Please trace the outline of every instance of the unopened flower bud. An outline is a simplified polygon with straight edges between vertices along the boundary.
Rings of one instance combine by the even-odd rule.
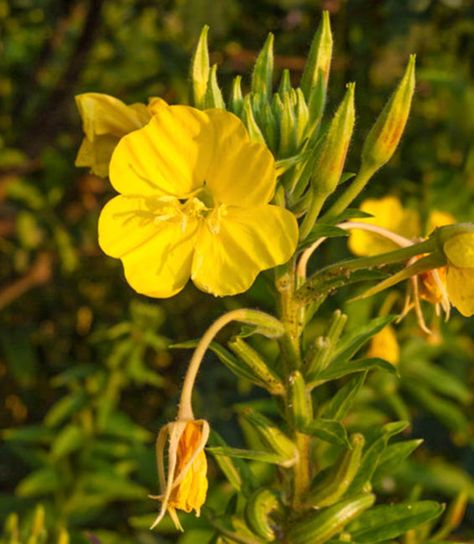
[[[347,87],[346,95],[335,114],[331,122],[327,133],[316,151],[316,157],[313,170],[313,179],[312,186],[316,194],[329,195],[335,190],[342,174],[348,148],[351,138],[355,121],[354,95],[355,83],[350,83]]]
[[[415,84],[415,55],[411,55],[409,62],[404,75],[401,81],[367,136],[362,152],[362,169],[367,169],[373,172],[377,170],[390,160],[396,149],[403,133],[409,115]]]
[[[207,37],[209,28],[206,24],[202,30],[199,39],[191,64],[191,76],[192,82],[194,103],[197,108],[203,108],[205,104],[205,100],[209,77],[210,68],[208,47],[207,42]]]
[[[313,39],[308,57],[301,80],[300,86],[307,100],[310,96],[311,90],[318,80],[319,75],[321,73],[326,87],[328,82],[331,60],[332,56],[333,42],[330,25],[329,11],[323,11],[323,17],[319,26]]]

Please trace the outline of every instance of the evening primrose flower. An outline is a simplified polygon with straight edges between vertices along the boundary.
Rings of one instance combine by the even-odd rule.
[[[160,512],[153,524],[151,529],[157,526],[164,516],[168,512],[177,529],[183,530],[176,510],[181,510],[188,513],[194,510],[197,516],[201,515],[200,510],[205,501],[208,487],[207,472],[207,461],[204,449],[209,436],[209,425],[205,420],[179,419],[177,421],[166,425],[162,428],[157,438],[156,447],[159,480],[162,495],[149,497],[160,500],[162,504]],[[167,471],[165,470],[164,453],[167,440],[169,445],[168,450]]]
[[[127,134],[144,126],[149,122],[152,116],[164,102],[158,98],[151,98],[148,105],[139,103],[127,105],[118,99],[102,93],[85,93],[76,96],[76,104],[82,119],[85,136],[79,149],[75,164],[80,167],[89,167],[94,174],[101,177],[107,177],[112,153],[121,138]]]
[[[259,272],[286,262],[294,253],[298,236],[297,222],[292,212],[269,203],[275,191],[276,179],[275,160],[265,145],[251,141],[243,124],[236,116],[226,111],[214,109],[202,111],[186,106],[163,106],[145,127],[135,131],[122,138],[114,151],[110,165],[110,179],[113,186],[120,194],[107,203],[99,218],[99,245],[109,255],[122,260],[127,281],[137,292],[154,297],[171,297],[182,289],[190,277],[199,289],[217,296],[233,295],[248,290]]]
[[[443,249],[448,261],[447,267],[446,280],[447,291],[449,299],[454,306],[458,309],[461,314],[467,317],[474,315],[474,233],[470,232],[458,234],[447,240],[443,245]]]

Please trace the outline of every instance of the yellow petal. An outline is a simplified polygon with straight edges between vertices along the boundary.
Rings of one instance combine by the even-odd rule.
[[[372,214],[374,218],[367,218],[357,219],[354,221],[374,224],[392,231],[409,239],[414,238],[420,234],[420,226],[419,217],[416,211],[403,208],[398,198],[389,196],[381,199],[366,199],[359,208],[363,211]],[[398,248],[399,246],[387,239],[374,233],[356,229],[350,231],[349,248],[354,254],[362,256],[369,256],[391,251]]]
[[[150,296],[164,298],[172,296],[181,290],[189,279],[197,229],[197,221],[190,219],[185,223],[179,220],[157,221],[152,209],[152,203],[141,197],[118,196],[111,200],[103,209],[99,219],[99,243],[104,252],[111,256],[122,259],[124,265],[126,278],[131,287],[140,293]]]
[[[447,285],[448,295],[451,302],[459,311],[463,315],[467,317],[474,315],[474,268],[459,268],[449,265],[447,275]]]
[[[101,136],[96,136],[93,143],[86,138],[84,138],[79,150],[74,164],[79,167],[88,167],[91,169],[92,173],[100,177],[107,177],[108,175],[110,159],[115,148],[120,139],[112,135],[99,135]]]
[[[208,116],[199,110],[185,106],[161,107],[158,112],[144,128],[133,132],[121,139],[112,157],[110,165],[110,175],[111,183],[118,192],[125,194],[155,195],[156,196],[169,194],[183,197],[202,185],[210,162],[213,146],[212,134]]]
[[[456,223],[456,219],[450,213],[442,211],[436,210],[432,210],[429,215],[427,226],[427,232],[431,233],[435,228],[452,224]]]
[[[87,93],[76,96],[76,103],[83,121],[83,130],[89,140],[93,142],[96,135],[110,134],[119,138],[134,130],[141,128],[149,121],[151,116],[147,108],[144,104],[136,104],[128,106],[118,99],[108,95],[99,93]]]
[[[274,158],[271,153],[264,144],[251,142],[246,129],[240,119],[231,113],[216,109],[212,109],[205,112],[211,121],[214,133],[214,143],[213,160],[207,174],[206,180],[214,198],[219,203],[246,207],[269,203],[275,190],[276,178],[276,170]]]
[[[225,216],[221,217],[216,228],[209,229],[209,221],[201,226],[192,266],[192,278],[197,287],[204,291],[220,296],[232,295],[246,291],[251,285],[259,272],[283,263],[289,260],[295,250],[298,237],[298,230],[295,218],[290,212],[277,206],[263,205],[252,208],[229,207]]]
[[[381,358],[395,365],[399,364],[399,356],[400,350],[395,331],[392,326],[388,325],[372,337],[369,349],[367,355],[368,357]]]
[[[447,241],[444,245],[444,251],[449,261],[457,267],[466,267],[474,268],[474,233],[470,232],[458,234],[447,240]]]

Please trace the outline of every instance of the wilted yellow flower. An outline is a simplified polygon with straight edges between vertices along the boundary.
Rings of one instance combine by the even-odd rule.
[[[103,209],[99,221],[99,243],[105,253],[122,260],[127,281],[137,292],[156,297],[169,297],[180,291],[191,277],[197,287],[216,296],[233,295],[247,290],[259,272],[286,262],[294,252],[298,236],[297,222],[293,214],[287,210],[270,204],[276,186],[276,171],[274,158],[263,144],[251,142],[243,124],[236,116],[226,111],[214,109],[202,111],[186,106],[163,106],[145,127],[122,138],[113,154],[110,166],[110,178],[113,186],[121,195],[114,198]]]
[[[400,351],[399,346],[394,328],[389,324],[372,337],[369,349],[367,355],[368,357],[379,358],[383,359],[395,365],[399,364],[399,359]]]
[[[474,314],[474,233],[470,232],[466,232],[454,236],[446,241],[443,246],[444,252],[448,260],[446,279],[448,296],[451,302],[459,311],[463,315],[468,317]]]
[[[77,155],[75,165],[81,167],[89,167],[93,173],[101,177],[108,177],[109,165],[113,151],[121,138],[127,134],[142,127],[150,121],[151,117],[157,110],[163,101],[157,98],[151,99],[148,106],[140,103],[127,105],[118,99],[108,95],[99,93],[86,93],[76,96],[76,103],[83,122],[83,128],[85,135]]]
[[[155,528],[168,511],[177,529],[183,530],[175,510],[181,510],[188,513],[194,510],[199,517],[200,510],[205,501],[208,487],[207,474],[207,462],[204,449],[209,436],[209,425],[205,420],[179,420],[162,428],[159,434],[156,445],[159,478],[162,495],[154,497],[163,503],[159,514],[151,528]],[[165,470],[164,453],[166,442],[169,438],[167,470]]]
[[[367,199],[363,201],[360,207],[361,211],[371,214],[374,217],[357,219],[358,222],[376,225],[384,228],[396,233],[409,239],[413,239],[420,234],[420,221],[417,211],[403,208],[399,199],[392,196],[388,196],[380,199]],[[390,240],[382,236],[372,232],[357,229],[350,231],[349,243],[349,247],[354,254],[362,256],[370,256],[398,249],[398,246]]]

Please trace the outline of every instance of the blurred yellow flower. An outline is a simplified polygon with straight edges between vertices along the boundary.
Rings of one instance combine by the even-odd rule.
[[[420,222],[418,214],[416,211],[403,208],[398,198],[392,196],[388,196],[380,199],[367,199],[363,201],[360,207],[361,211],[371,214],[374,217],[357,219],[358,222],[376,225],[392,231],[409,239],[413,239],[420,234]],[[398,249],[397,245],[389,239],[375,233],[357,229],[350,231],[349,242],[349,248],[355,254],[361,256],[370,256]]]
[[[110,162],[110,181],[119,194],[104,207],[99,220],[99,244],[108,255],[122,260],[127,281],[137,292],[154,297],[170,297],[180,291],[191,277],[197,288],[218,296],[233,295],[248,290],[259,272],[286,262],[295,251],[298,235],[297,223],[293,214],[286,209],[268,204],[275,192],[276,172],[274,157],[263,144],[251,142],[243,124],[235,115],[222,110],[212,109],[203,112],[187,106],[163,106],[144,128],[135,131],[120,140]]]
[[[395,365],[399,364],[399,357],[400,353],[399,346],[394,328],[389,324],[372,337],[369,349],[367,355],[368,357],[379,358],[383,359]]]
[[[474,233],[461,233],[449,239],[443,246],[444,252],[448,260],[446,279],[448,296],[451,302],[459,311],[463,315],[467,317],[474,315]]]
[[[142,127],[149,122],[152,116],[163,102],[159,98],[150,99],[148,106],[140,103],[127,105],[118,99],[108,95],[99,93],[85,93],[76,96],[76,103],[83,122],[83,130],[85,135],[77,155],[75,165],[81,167],[89,167],[94,174],[101,177],[108,177],[109,165],[113,151],[121,138],[127,134]]]
[[[183,530],[178,517],[176,510],[181,510],[188,513],[194,510],[199,517],[200,510],[205,501],[208,487],[207,472],[207,460],[205,455],[204,448],[209,436],[209,425],[205,420],[179,420],[163,427],[159,434],[156,445],[157,453],[158,470],[162,495],[154,497],[163,503],[159,514],[151,528],[156,527],[166,513],[169,513],[177,529]],[[165,470],[164,453],[166,442],[169,438],[169,443],[167,465],[167,474]]]

